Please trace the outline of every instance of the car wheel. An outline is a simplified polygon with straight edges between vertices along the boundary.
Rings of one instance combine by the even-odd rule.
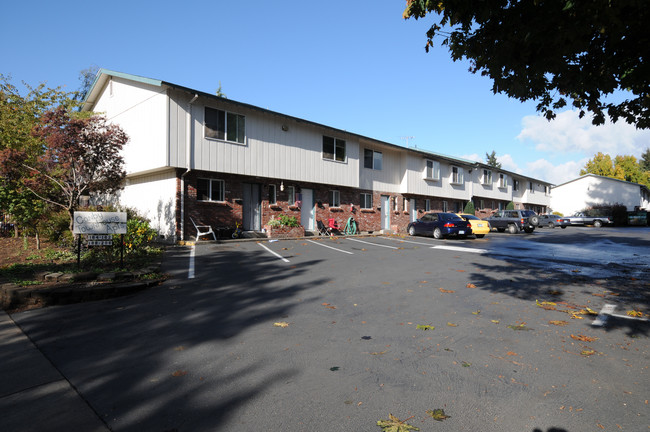
[[[566,229],[568,227],[566,226],[561,226],[562,229]]]
[[[555,225],[551,222],[549,222],[548,225],[549,228],[555,228]]]
[[[504,232],[505,230],[505,228],[497,228],[497,231],[500,232]]]
[[[415,230],[414,226],[410,226],[408,229],[408,233],[410,236],[414,236],[415,234]]]
[[[529,234],[533,232],[535,228],[531,226],[532,227],[524,227],[524,231]]]
[[[481,238],[485,237],[485,234],[476,234],[476,236],[475,234],[476,238]]]
[[[509,233],[512,234],[516,234],[518,231],[518,229],[516,225],[514,224],[509,224],[507,228]]]
[[[442,237],[442,233],[440,229],[441,228],[435,228],[433,232],[433,237],[436,239],[441,239]]]
[[[594,227],[598,228],[602,227],[602,222],[599,220],[595,220],[594,223]]]
[[[534,216],[530,216],[529,221],[531,225],[535,226],[539,225],[539,217],[536,215],[532,215]]]

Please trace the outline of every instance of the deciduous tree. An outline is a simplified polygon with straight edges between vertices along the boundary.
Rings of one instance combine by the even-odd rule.
[[[650,32],[646,29],[650,18],[650,10],[645,2],[637,0],[593,0],[585,3],[572,0],[545,1],[527,0],[497,0],[480,2],[464,0],[407,0],[404,18],[423,18],[429,15],[438,15],[427,33],[426,51],[433,46],[436,37],[441,37],[440,45],[449,47],[452,60],[469,59],[471,73],[479,73],[493,80],[493,93],[502,93],[521,101],[533,100],[538,102],[537,109],[549,120],[555,118],[556,111],[565,107],[568,101],[579,110],[581,118],[587,110],[593,114],[592,124],[603,124],[607,115],[613,122],[623,119],[639,128],[650,128],[650,76],[648,62],[650,55]],[[629,98],[620,102],[607,101],[607,96],[618,90],[626,91]]]

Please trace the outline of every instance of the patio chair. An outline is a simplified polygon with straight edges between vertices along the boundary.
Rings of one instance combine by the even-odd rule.
[[[197,225],[194,220],[190,217],[190,219],[195,228],[197,232],[196,237],[196,241],[198,241],[201,236],[209,235],[211,234],[212,235],[214,240],[216,241],[217,239],[215,234],[211,226],[209,225]]]

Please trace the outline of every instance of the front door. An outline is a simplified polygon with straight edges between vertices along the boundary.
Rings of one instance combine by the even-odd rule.
[[[409,207],[410,213],[410,221],[414,223],[417,218],[416,200],[415,198],[411,198],[410,201],[410,209]]]
[[[243,193],[243,207],[242,211],[243,223],[243,230],[248,231],[261,231],[261,184],[242,183]]]
[[[381,230],[390,230],[390,196],[381,195]]]
[[[312,189],[308,189],[302,188],[301,191],[302,204],[301,205],[301,224],[305,230],[314,230],[314,221],[315,217],[314,210],[313,193]]]

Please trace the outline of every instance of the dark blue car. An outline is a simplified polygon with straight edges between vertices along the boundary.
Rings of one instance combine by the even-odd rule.
[[[455,214],[442,212],[428,213],[415,221],[410,223],[407,228],[408,233],[412,236],[417,235],[432,235],[434,238],[439,239],[448,236],[457,236],[464,237],[472,234],[471,225],[466,221]]]

